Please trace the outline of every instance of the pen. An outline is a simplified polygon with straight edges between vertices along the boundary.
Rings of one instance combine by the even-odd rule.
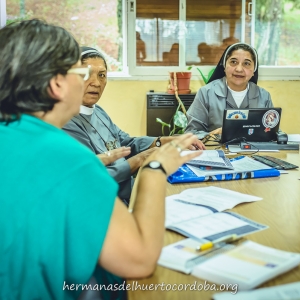
[[[214,247],[215,246],[220,243],[225,242],[230,242],[234,241],[238,239],[238,236],[235,234],[231,234],[233,235],[228,235],[213,241],[208,242],[201,245],[196,248],[197,251],[204,251]]]

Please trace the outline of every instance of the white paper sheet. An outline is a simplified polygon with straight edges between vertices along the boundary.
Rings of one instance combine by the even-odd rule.
[[[214,300],[261,300],[265,299],[280,300],[300,300],[300,282],[296,282],[287,284],[271,287],[263,288],[251,291],[245,292],[238,291],[234,296],[232,293],[228,292],[214,294],[213,297]]]
[[[208,169],[204,170],[190,165],[187,165],[196,175],[200,177],[214,175],[229,174],[245,172],[249,172],[258,170],[262,170],[271,169],[271,167],[264,164],[249,157],[245,156],[243,158],[231,161],[231,163],[234,169],[232,170],[226,170],[218,168]]]
[[[288,134],[288,142],[291,142],[300,143],[300,134]]]
[[[262,200],[262,198],[233,191],[217,187],[210,186],[201,188],[185,189],[182,193],[170,196],[166,198],[166,219],[165,224],[166,226],[186,220],[192,219],[200,216],[204,216],[213,213],[213,209],[219,211],[223,211],[227,209],[230,209],[240,203],[257,201]],[[203,205],[211,208],[211,209],[199,205]]]
[[[251,241],[247,241],[239,246],[223,254],[214,257],[195,267],[192,272],[192,275],[220,284],[225,283],[237,283],[240,291],[251,289],[270,279],[295,267],[300,264],[300,254],[278,250],[274,248],[264,246]],[[270,300],[274,298],[266,298]]]

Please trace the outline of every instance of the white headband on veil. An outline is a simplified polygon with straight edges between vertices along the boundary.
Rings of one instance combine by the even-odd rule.
[[[223,65],[225,68],[226,62],[226,58],[228,53],[232,48],[233,47],[237,45],[245,45],[249,46],[253,53],[255,57],[255,64],[254,73],[257,69],[258,62],[258,58],[256,50],[251,46],[245,43],[236,43],[229,46],[229,47],[226,51],[224,55],[223,61]]]

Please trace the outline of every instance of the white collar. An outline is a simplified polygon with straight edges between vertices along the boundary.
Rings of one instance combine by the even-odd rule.
[[[246,89],[242,91],[235,91],[231,89],[228,85],[227,81],[226,79],[226,84],[228,88],[232,93],[239,94],[239,93],[242,94],[244,93],[245,95],[248,90],[249,88],[249,81],[246,88]]]
[[[89,107],[81,105],[80,108],[80,114],[88,115],[92,115],[95,107],[95,105],[92,106],[94,107]]]

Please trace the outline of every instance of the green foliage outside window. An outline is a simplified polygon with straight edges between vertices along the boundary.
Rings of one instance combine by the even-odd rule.
[[[84,1],[78,0],[10,0],[6,1],[7,17],[7,24],[12,22],[34,18],[38,18],[46,21],[52,24],[64,27],[73,34],[76,39],[81,46],[89,46],[94,47],[101,51],[107,60],[108,67],[109,71],[122,71],[122,50],[121,46],[123,42],[122,37],[122,9],[121,0],[86,0]]]

